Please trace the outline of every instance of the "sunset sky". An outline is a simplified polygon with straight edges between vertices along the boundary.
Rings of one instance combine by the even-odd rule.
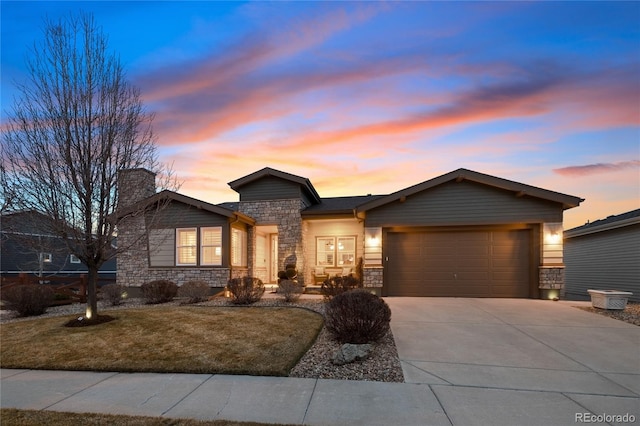
[[[213,203],[238,200],[226,183],[267,166],[309,178],[322,197],[390,193],[462,167],[587,199],[580,207],[565,212],[565,229],[640,207],[640,2],[391,2],[74,2],[15,2],[1,1],[1,82],[2,122],[15,94],[14,83],[25,81],[25,58],[33,42],[41,38],[44,17],[55,18],[74,12],[91,12],[109,38],[110,49],[118,53],[132,83],[140,88],[147,108],[157,114],[154,123],[162,161],[171,164],[183,184],[179,192]]]

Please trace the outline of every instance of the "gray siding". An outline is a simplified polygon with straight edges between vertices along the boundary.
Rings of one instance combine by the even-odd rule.
[[[457,182],[452,181],[407,197],[404,202],[396,201],[368,211],[366,215],[366,226],[378,227],[401,226],[479,225],[492,224],[554,222],[562,222],[563,211],[561,204],[526,196],[516,197],[515,193],[468,181]]]
[[[149,262],[151,267],[162,266],[175,266],[175,229],[152,229],[149,233]]]
[[[624,227],[565,239],[564,254],[565,268],[565,283],[566,297],[570,299],[589,299],[588,289],[631,291],[635,294],[629,300],[640,301],[640,223]]]
[[[196,228],[222,226],[222,267],[229,266],[230,230],[229,220],[227,217],[179,202],[173,201],[157,214],[153,221],[147,224],[151,227],[149,238],[149,258],[151,267],[175,266],[175,228]],[[193,268],[193,266],[178,266],[178,268]],[[238,227],[245,227],[241,224],[237,224]],[[172,235],[168,236],[171,231]]]
[[[245,185],[239,189],[240,201],[277,200],[282,199],[302,198],[300,185],[296,183],[275,177],[268,176]]]
[[[182,203],[174,201],[159,212],[148,224],[152,228],[178,228],[189,227],[212,226],[226,226],[228,223],[228,218],[224,216],[217,214]]]

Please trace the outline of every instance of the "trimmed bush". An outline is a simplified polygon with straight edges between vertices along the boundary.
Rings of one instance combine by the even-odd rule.
[[[385,301],[379,297],[364,290],[357,289],[342,293],[336,296],[327,304],[325,314],[325,326],[335,339],[342,343],[362,344],[377,341],[388,332],[390,325],[391,311]]]
[[[345,292],[358,288],[362,288],[362,282],[353,276],[337,276],[335,277],[331,277],[327,279],[322,283],[320,291],[326,301],[331,299],[336,296]]]
[[[190,303],[189,304],[202,302],[207,300],[209,295],[210,290],[210,286],[206,282],[202,281],[194,280],[196,281],[189,281],[182,285],[178,290],[178,296],[183,297],[188,299],[186,303]]]
[[[303,292],[303,287],[298,282],[288,279],[279,281],[281,282],[278,285],[278,294],[284,297],[284,302],[294,302],[298,300]]]
[[[254,303],[260,300],[265,291],[263,282],[259,278],[245,276],[241,278],[234,278],[229,280],[227,288],[231,294],[231,303],[239,305],[246,305]]]
[[[9,288],[2,291],[2,300],[6,302],[9,309],[17,312],[20,317],[43,315],[47,309],[53,302],[55,297],[54,292],[51,288],[35,284],[21,285]]]
[[[103,300],[110,304],[110,306],[115,306],[120,305],[122,301],[125,296],[125,287],[121,285],[115,284],[110,284],[100,287],[100,293]]]
[[[165,303],[173,300],[173,298],[177,295],[178,287],[174,282],[167,280],[157,280],[142,284],[141,289],[143,296],[147,301],[148,304],[156,304]]]

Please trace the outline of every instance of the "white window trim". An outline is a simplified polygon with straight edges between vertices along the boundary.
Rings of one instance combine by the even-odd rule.
[[[198,228],[176,228],[175,247],[176,255],[176,266],[197,266],[198,261],[198,257],[197,253],[198,249]],[[195,261],[192,263],[180,263],[179,260],[180,258],[179,253],[179,249],[183,247],[193,247],[196,251]],[[180,240],[179,235],[181,231],[191,231],[195,232],[196,237],[196,241],[194,246],[189,245],[187,246],[182,246],[178,244]]]
[[[247,232],[248,231],[236,228],[232,228],[231,231],[231,265],[235,267],[244,267],[248,266],[247,252],[248,250],[248,237]],[[236,259],[234,255],[234,249],[236,248],[233,244],[234,240],[233,236],[234,232],[240,233],[241,237],[240,242],[241,243],[240,262],[236,262]]]
[[[332,236],[316,236],[316,266],[321,267],[335,268],[346,267],[355,267],[357,255],[357,236],[353,235],[336,235]],[[340,260],[338,258],[340,254],[339,241],[341,239],[353,239],[354,245],[353,253],[354,257],[353,263],[348,265],[340,264]],[[332,262],[319,262],[318,240],[332,240],[330,251],[324,251],[324,253],[331,253]]]
[[[81,262],[79,258],[75,255],[74,254],[70,254],[69,262],[72,264],[80,264]]]
[[[41,252],[40,255],[43,263],[52,263],[52,253]]]
[[[199,244],[200,254],[199,259],[202,266],[222,266],[222,226],[217,226],[215,227],[204,227],[200,228],[200,246]],[[220,253],[220,259],[219,263],[208,263],[204,261],[204,247],[211,247],[219,249]],[[205,245],[204,242],[203,233],[207,230],[217,230],[220,234],[220,245]]]

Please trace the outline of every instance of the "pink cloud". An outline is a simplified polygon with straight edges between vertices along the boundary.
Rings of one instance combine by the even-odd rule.
[[[636,160],[628,161],[613,163],[600,163],[577,166],[572,166],[555,169],[553,169],[553,172],[564,176],[585,176],[595,174],[614,172],[623,170],[640,168],[640,161]]]

